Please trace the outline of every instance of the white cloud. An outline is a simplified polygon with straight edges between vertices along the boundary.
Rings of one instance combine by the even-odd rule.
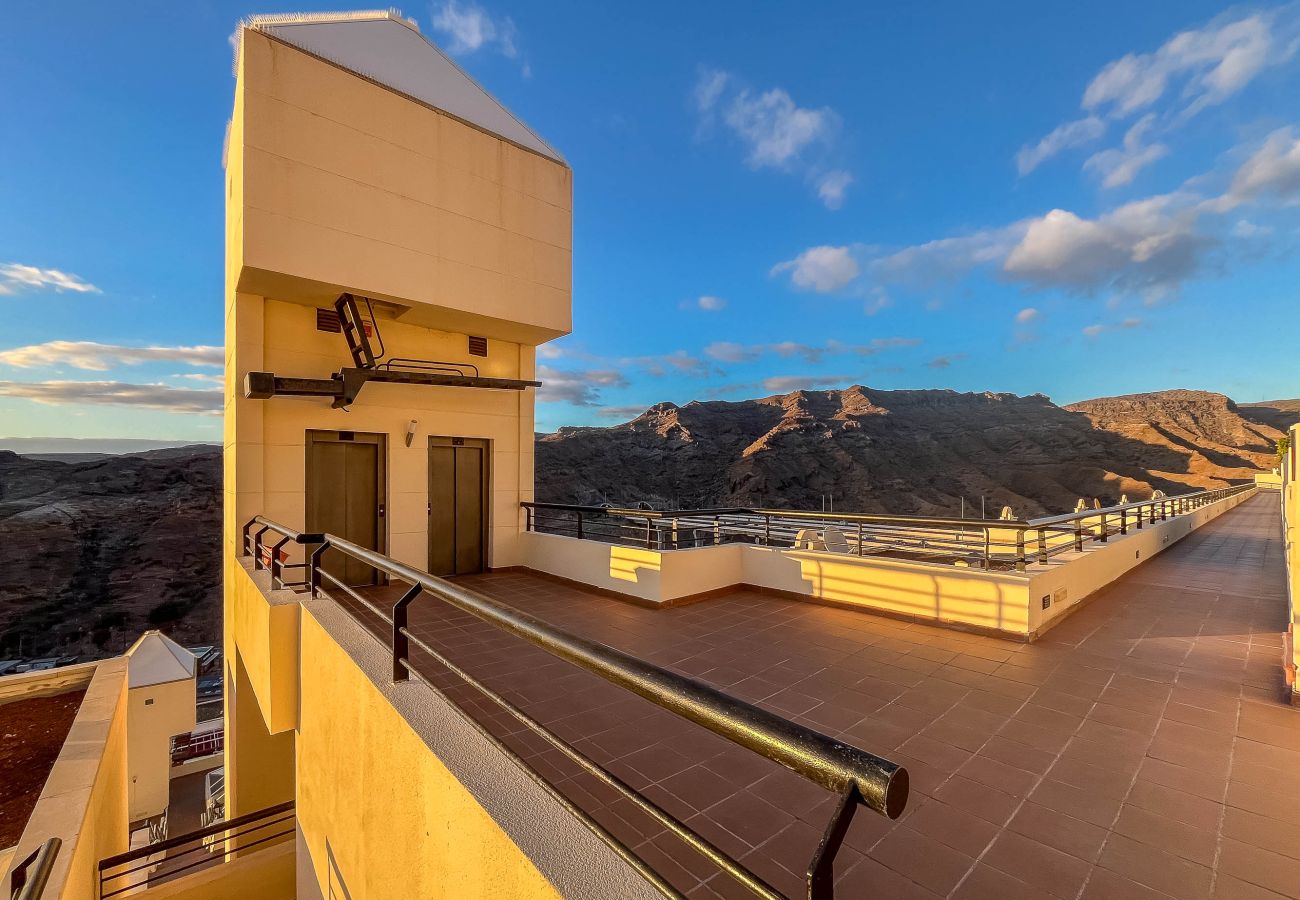
[[[790,165],[813,143],[828,140],[838,127],[838,115],[828,107],[817,109],[799,107],[784,89],[774,88],[756,96],[747,90],[741,90],[724,112],[724,121],[742,140],[748,151],[747,163],[754,168],[769,167],[784,168]]]
[[[519,58],[518,31],[512,19],[508,17],[495,18],[486,10],[474,2],[462,3],[457,0],[448,0],[441,4],[435,4],[432,13],[433,30],[450,38],[449,52],[455,55],[468,55],[483,49],[492,50],[511,60]],[[531,74],[531,69],[525,61],[521,67],[526,78]]]
[[[927,362],[926,366],[933,369],[946,369],[951,367],[953,363],[966,358],[966,354],[962,353],[955,353],[936,357]]]
[[[600,399],[600,387],[627,387],[628,381],[622,373],[611,370],[565,371],[543,365],[538,367],[538,378],[543,384],[538,390],[538,402],[565,402],[578,406],[598,406]]]
[[[980,230],[967,235],[939,239],[908,247],[876,258],[871,264],[872,271],[882,280],[926,287],[961,277],[972,269],[994,263],[1000,263],[1023,236],[1027,223],[1015,223],[1008,226]]]
[[[730,79],[729,73],[721,70],[706,68],[701,68],[699,77],[692,91],[692,101],[698,113],[707,114],[712,112],[726,87]]]
[[[848,188],[854,181],[852,174],[844,170],[833,170],[819,176],[816,180],[818,195],[826,207],[833,210],[841,208]]]
[[[1130,330],[1143,327],[1146,323],[1141,318],[1130,317],[1113,324],[1095,324],[1087,326],[1082,329],[1082,334],[1087,337],[1096,337],[1106,332],[1120,330]]]
[[[224,376],[219,374],[201,373],[183,373],[170,376],[174,378],[214,385],[224,385]]]
[[[753,362],[768,353],[786,359],[798,357],[810,363],[818,363],[827,356],[842,355],[873,356],[888,349],[916,346],[921,343],[919,339],[895,337],[873,339],[866,344],[850,344],[831,338],[821,345],[816,345],[793,341],[786,341],[763,344],[745,345],[733,342],[714,342],[705,348],[705,355],[720,362],[737,363]]]
[[[720,311],[725,308],[727,304],[725,300],[719,297],[710,295],[704,295],[699,297],[696,304],[700,310],[709,311]]]
[[[1146,114],[1125,133],[1122,149],[1109,149],[1093,155],[1084,164],[1085,169],[1091,170],[1102,176],[1102,185],[1108,189],[1129,184],[1143,168],[1166,156],[1170,150],[1166,145],[1158,143],[1143,144],[1144,137],[1154,124],[1155,114]]]
[[[200,390],[179,388],[158,384],[135,384],[112,381],[79,382],[73,381],[22,382],[0,381],[0,396],[15,397],[49,405],[76,405],[80,404],[126,406],[179,413],[219,415],[224,401],[223,392],[217,388]]]
[[[59,292],[68,291],[83,293],[101,293],[100,289],[77,276],[57,269],[46,269],[18,263],[0,263],[0,295],[9,295],[25,290],[52,289]]]
[[[626,405],[624,406],[613,406],[603,407],[597,411],[597,415],[603,418],[616,419],[620,421],[629,421],[636,418],[646,411],[647,407],[640,405]]]
[[[767,390],[779,393],[784,393],[823,387],[834,387],[847,384],[855,380],[855,376],[849,375],[828,375],[826,376],[776,376],[763,379],[762,386]]]
[[[1222,103],[1246,87],[1265,69],[1290,61],[1300,43],[1295,4],[1264,12],[1223,14],[1201,28],[1178,32],[1152,53],[1126,55],[1105,65],[1087,85],[1080,102],[1087,116],[1061,125],[1034,146],[1022,147],[1016,161],[1022,176],[1059,151],[1097,139],[1105,129],[1104,119],[1122,119],[1151,109],[1161,131],[1168,132],[1208,106]],[[1130,183],[1137,171],[1168,153],[1162,143],[1142,144],[1142,131],[1155,130],[1157,125],[1148,121],[1136,135],[1131,129],[1123,147],[1092,156],[1087,165],[1100,172],[1107,188]]]
[[[1081,119],[1065,123],[1059,126],[1033,146],[1023,146],[1019,151],[1016,158],[1017,167],[1020,175],[1025,175],[1031,172],[1046,160],[1067,149],[1082,145],[1100,138],[1106,129],[1105,123],[1097,116],[1088,116]]]
[[[1217,201],[1216,205],[1220,212],[1235,208],[1249,201],[1265,197],[1288,203],[1300,200],[1300,137],[1296,136],[1294,129],[1288,127],[1273,132],[1259,149],[1242,164],[1235,174],[1225,195]]]
[[[874,316],[893,305],[893,301],[889,293],[882,288],[878,286],[873,288],[869,297],[864,304],[864,313],[868,316]]]
[[[1025,325],[1034,322],[1040,318],[1040,312],[1036,308],[1030,307],[1019,310],[1015,317],[1015,321],[1019,324]]]
[[[740,363],[752,361],[761,356],[762,351],[761,347],[757,348],[748,347],[734,342],[714,342],[705,347],[704,353],[711,358],[719,361],[731,363]]]
[[[106,371],[116,364],[130,365],[158,361],[170,361],[199,366],[221,366],[224,362],[224,348],[217,346],[189,346],[167,347],[163,346],[133,347],[103,344],[87,341],[65,341],[57,340],[41,344],[24,346],[0,352],[0,363],[21,368],[54,367],[65,365],[84,370]]]
[[[698,118],[697,137],[706,134],[720,120],[745,150],[745,162],[753,170],[769,168],[805,176],[823,202],[829,209],[839,209],[854,178],[850,171],[828,164],[835,153],[842,120],[831,107],[801,107],[787,91],[779,87],[760,92],[753,91],[729,72],[702,66],[690,94],[690,102]]]
[[[1054,288],[1090,294],[1103,289],[1158,291],[1176,287],[1199,267],[1203,252],[1215,242],[1194,230],[1196,211],[1180,202],[1176,195],[1164,195],[1127,204],[1096,219],[1085,219],[1060,208],[1028,223],[1024,236],[1004,260],[1001,270],[1006,277],[1039,288]]]
[[[1230,233],[1235,237],[1247,240],[1255,240],[1270,236],[1274,231],[1273,227],[1260,225],[1245,219],[1241,219],[1234,224]]]
[[[1289,41],[1276,39],[1277,12],[1268,12],[1236,17],[1222,16],[1203,28],[1185,31],[1175,35],[1152,54],[1129,54],[1106,65],[1085,89],[1083,107],[1090,110],[1108,109],[1115,115],[1126,115],[1155,104],[1174,84],[1182,83],[1181,98],[1187,101],[1186,112],[1192,113],[1207,105],[1220,103],[1249,84],[1259,72],[1290,57],[1294,50]]]
[[[843,288],[859,276],[860,268],[848,247],[819,246],[810,248],[792,260],[780,263],[773,268],[770,274],[776,275],[789,271],[792,283],[798,288],[811,290],[821,293],[830,293]]]

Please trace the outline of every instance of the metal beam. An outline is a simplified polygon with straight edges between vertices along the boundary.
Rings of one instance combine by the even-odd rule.
[[[344,408],[351,405],[366,383],[371,382],[501,390],[523,390],[528,387],[538,387],[541,383],[537,381],[382,369],[367,369],[346,367],[328,379],[280,377],[268,372],[250,372],[245,375],[244,396],[248,399],[270,399],[277,396],[332,397],[335,408]]]

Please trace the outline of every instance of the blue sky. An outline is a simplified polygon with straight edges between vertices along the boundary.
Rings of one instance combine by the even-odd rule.
[[[1300,395],[1292,360],[1300,312],[1300,106],[1300,9],[1296,5],[1228,6],[1204,3],[976,4],[523,4],[439,2],[402,10],[569,159],[575,173],[574,334],[544,349],[538,428],[620,422],[656,401],[763,396],[802,387],[942,388],[1046,393],[1061,404],[1093,396],[1181,387],[1219,390],[1242,402]],[[223,246],[221,144],[232,96],[230,32],[243,14],[283,10],[214,2],[19,3],[6,10],[12,40],[0,60],[0,311],[0,435],[218,439]]]

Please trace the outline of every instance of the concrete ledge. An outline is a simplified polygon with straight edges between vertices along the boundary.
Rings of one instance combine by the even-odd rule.
[[[97,861],[128,849],[126,710],[127,659],[121,656],[95,663],[93,675],[75,719],[14,852],[14,859],[24,859],[52,836],[64,842],[53,868],[44,896],[69,900],[94,897],[98,882]]]
[[[393,683],[390,650],[330,599],[303,601],[303,695],[298,738],[297,816],[305,853],[321,886],[345,883],[352,896],[495,897],[651,898],[660,896],[641,875],[591,832],[449,702],[418,680]],[[310,896],[305,885],[299,884],[299,896]]]
[[[1201,508],[1116,535],[1103,542],[1089,538],[1082,551],[1064,551],[1022,572],[994,572],[952,565],[840,553],[738,544],[665,551],[619,546],[564,536],[528,532],[521,536],[527,568],[545,577],[650,608],[666,608],[703,600],[744,588],[780,596],[862,610],[908,621],[935,624],[1023,641],[1036,639],[1095,592],[1206,523],[1257,494],[1249,490]],[[1068,535],[1051,543],[1074,542]]]
[[[285,732],[295,727],[297,722],[299,622],[301,595],[289,590],[272,590],[269,572],[254,569],[251,558],[241,558],[236,563],[226,583],[226,647],[237,646],[263,717],[272,735]]]
[[[0,704],[39,697],[54,696],[85,688],[92,681],[98,662],[91,662],[82,664],[5,676],[0,678]]]

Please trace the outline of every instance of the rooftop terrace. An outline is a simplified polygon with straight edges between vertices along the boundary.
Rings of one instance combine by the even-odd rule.
[[[1105,588],[1036,643],[1020,643],[739,590],[685,607],[649,610],[523,572],[460,578],[460,583],[559,626],[691,676],[908,767],[913,794],[901,819],[858,815],[836,860],[837,885],[846,897],[1263,897],[1292,895],[1300,881],[1300,850],[1288,800],[1300,791],[1300,730],[1277,665],[1287,618],[1277,499],[1259,494]],[[803,894],[806,867],[835,806],[835,797],[783,769],[427,595],[411,608],[411,631],[789,896]],[[414,666],[689,897],[747,896],[715,867],[471,691],[416,648]],[[390,627],[358,606],[353,611],[387,642]]]

